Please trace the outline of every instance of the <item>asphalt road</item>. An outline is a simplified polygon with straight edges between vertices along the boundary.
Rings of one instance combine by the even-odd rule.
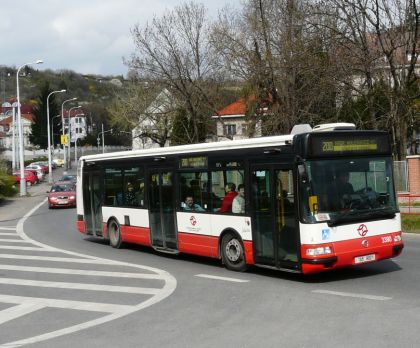
[[[150,249],[131,245],[117,251],[104,243],[81,236],[76,229],[76,213],[74,209],[49,210],[45,203],[22,223],[23,211],[33,209],[43,197],[42,189],[36,196],[6,206],[13,218],[5,218],[4,207],[0,208],[0,291],[0,347],[13,347],[29,342],[31,347],[154,347],[411,347],[418,346],[420,313],[420,235],[404,235],[406,246],[401,256],[396,259],[308,277],[254,268],[244,274],[227,271],[218,261],[184,255],[176,256],[159,255]]]

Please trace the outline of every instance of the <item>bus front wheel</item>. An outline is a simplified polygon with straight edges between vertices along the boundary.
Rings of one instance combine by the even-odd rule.
[[[110,243],[110,245],[114,248],[120,248],[122,243],[121,233],[120,226],[117,221],[113,220],[111,220],[108,225],[108,235]]]
[[[237,237],[232,234],[228,233],[229,234],[224,235],[222,239],[222,244],[221,248],[222,254],[222,260],[225,266],[229,269],[235,271],[242,272],[246,270],[247,268],[244,255],[244,249],[241,241]]]

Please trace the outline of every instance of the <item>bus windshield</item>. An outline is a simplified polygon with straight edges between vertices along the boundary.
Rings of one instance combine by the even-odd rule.
[[[305,180],[300,180],[302,209],[301,219],[306,223],[327,222],[330,226],[369,219],[393,217],[397,211],[392,172],[392,159],[388,157],[372,158],[361,157],[330,160],[313,160],[305,162]]]

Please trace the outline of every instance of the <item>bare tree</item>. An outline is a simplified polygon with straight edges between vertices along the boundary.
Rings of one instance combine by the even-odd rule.
[[[176,110],[176,103],[173,97],[168,90],[162,89],[160,85],[134,80],[126,88],[115,94],[114,102],[108,109],[110,113],[111,121],[112,126],[128,130],[133,130],[133,139],[138,138],[143,142],[149,139],[163,148],[169,139]]]
[[[340,72],[335,76],[340,79],[342,84],[348,86],[359,95],[367,97],[367,105],[370,117],[368,123],[363,124],[369,128],[376,128],[380,126],[391,130],[396,148],[397,157],[401,158],[406,154],[408,125],[414,124],[414,100],[419,97],[418,72],[418,59],[420,39],[419,16],[419,8],[415,0],[326,0],[321,2],[321,8],[325,9],[322,14],[332,17],[329,28],[336,48],[336,66]],[[375,105],[375,84],[386,82],[388,89],[387,97],[389,102],[389,110],[385,120],[379,120],[377,116],[379,105]]]
[[[289,0],[248,0],[241,13],[223,11],[213,31],[213,42],[226,67],[232,75],[240,77],[246,81],[245,98],[252,101],[248,107],[250,122],[255,115],[263,120],[265,134],[286,133],[298,122],[317,122],[321,117],[323,107],[334,107],[334,85],[330,76],[328,50],[323,46],[322,38],[309,23],[310,9],[305,1]]]
[[[174,11],[169,11],[159,18],[155,17],[152,22],[143,27],[136,26],[132,31],[133,38],[137,49],[128,63],[130,68],[136,71],[139,77],[160,82],[174,97],[182,108],[186,110],[189,119],[193,125],[192,130],[193,134],[188,135],[192,143],[204,140],[200,138],[200,126],[205,125],[211,121],[209,117],[216,109],[213,100],[213,85],[215,73],[214,68],[215,59],[208,41],[208,23],[206,19],[206,11],[203,5],[191,2],[176,7]]]

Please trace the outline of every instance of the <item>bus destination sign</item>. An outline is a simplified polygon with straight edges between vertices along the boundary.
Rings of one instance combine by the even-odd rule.
[[[370,132],[367,134],[350,134],[346,133],[344,137],[338,134],[334,134],[326,135],[313,133],[310,135],[309,152],[312,156],[322,156],[348,154],[366,154],[370,153],[375,154],[389,154],[391,150],[387,133],[376,133]]]
[[[180,169],[184,169],[201,168],[207,168],[207,157],[203,156],[199,156],[201,157],[189,157],[181,158],[180,161]]]
[[[358,139],[354,140],[347,140],[325,141],[322,142],[322,151],[325,153],[343,152],[362,151],[375,151],[379,148],[377,142],[373,139]]]

